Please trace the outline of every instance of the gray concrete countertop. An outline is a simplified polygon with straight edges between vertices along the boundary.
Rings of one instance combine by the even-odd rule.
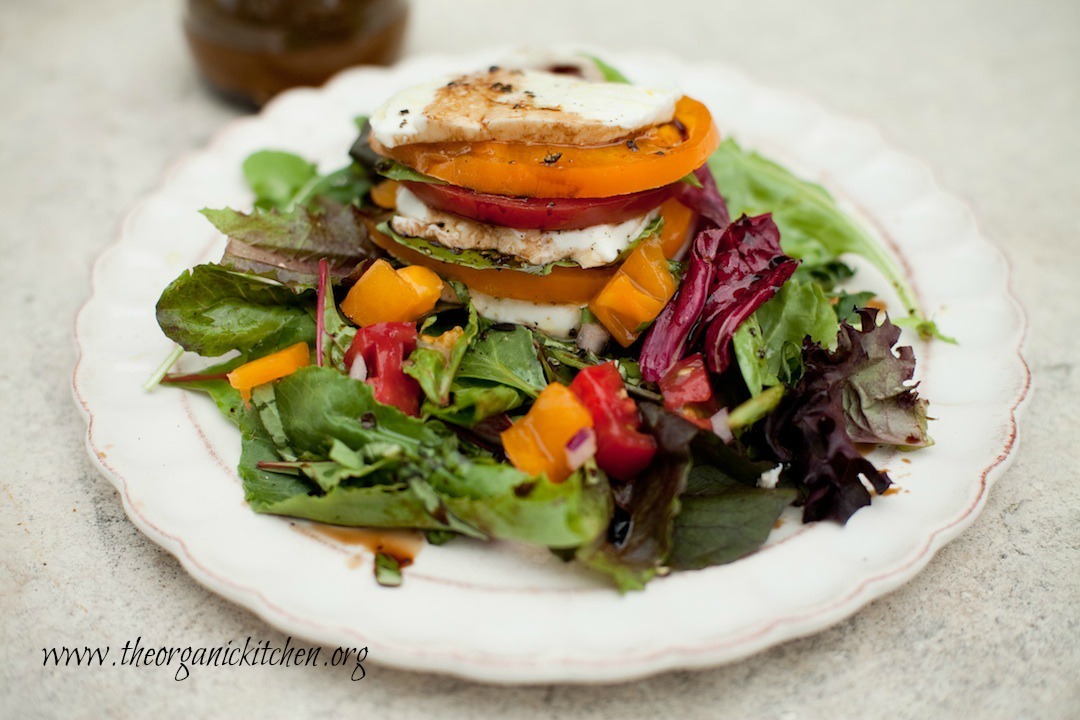
[[[900,148],[934,165],[944,186],[971,201],[987,233],[1012,260],[1014,287],[1030,316],[1027,352],[1036,383],[1021,425],[1021,449],[1012,468],[993,490],[981,518],[910,583],[824,633],[782,645],[738,664],[605,687],[493,687],[369,665],[366,679],[353,683],[343,673],[297,668],[203,668],[181,683],[163,668],[43,668],[43,647],[121,645],[140,636],[153,645],[213,646],[250,637],[282,644],[281,634],[190,580],[175,559],[144,538],[124,516],[117,494],[85,457],[83,421],[70,399],[72,319],[88,295],[90,262],[112,241],[125,211],[153,188],[172,158],[203,143],[237,112],[208,96],[196,79],[179,32],[180,2],[7,0],[0,5],[0,305],[0,455],[5,462],[0,499],[0,717],[493,717],[988,718],[1080,718],[1080,445],[1074,436],[1080,426],[1080,306],[1074,273],[1080,271],[1080,139],[1080,5],[1072,0],[959,0],[900,3],[692,0],[676,3],[553,0],[514,4],[477,0],[415,0],[408,53],[462,51],[486,44],[587,42],[618,49],[657,48],[686,58],[730,63],[769,84],[805,92],[834,110],[873,121]]]

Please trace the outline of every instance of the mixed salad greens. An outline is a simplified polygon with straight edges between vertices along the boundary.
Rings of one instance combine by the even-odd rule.
[[[222,260],[186,271],[165,289],[156,307],[161,330],[184,350],[220,360],[196,373],[165,375],[162,382],[208,394],[242,435],[241,479],[253,510],[343,525],[423,530],[432,544],[464,536],[536,544],[607,575],[620,590],[640,589],[655,575],[735,561],[759,548],[789,504],[801,506],[804,521],[845,521],[891,484],[859,451],[858,442],[916,448],[928,446],[926,403],[911,385],[915,363],[910,347],[896,348],[900,330],[872,307],[874,293],[847,290],[854,273],[844,256],[860,255],[874,265],[895,288],[912,324],[923,336],[938,335],[891,256],[837,206],[827,192],[728,139],[681,190],[680,199],[703,218],[686,260],[673,264],[680,281],[677,294],[639,341],[625,349],[613,343],[603,348],[480,317],[466,287],[458,283],[413,332],[400,332],[387,323],[357,328],[338,309],[348,289],[379,259],[401,267],[371,240],[385,214],[370,195],[385,177],[423,182],[431,178],[373,156],[364,141],[354,146],[351,164],[328,174],[289,152],[261,151],[248,158],[242,169],[256,200],[253,212],[210,208],[202,212],[229,240]],[[600,446],[559,483],[507,463],[501,435],[531,408],[546,386],[566,384],[594,414]],[[296,367],[274,381],[239,387],[231,373],[281,352],[303,353]],[[384,584],[400,583],[396,558],[379,556],[375,575]]]

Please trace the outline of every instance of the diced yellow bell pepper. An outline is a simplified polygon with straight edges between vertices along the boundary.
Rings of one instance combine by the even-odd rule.
[[[380,207],[392,210],[396,208],[396,194],[400,183],[388,179],[379,183],[372,188],[370,192],[371,201]]]
[[[405,322],[416,321],[433,309],[442,292],[442,282],[436,274],[425,268],[415,266],[396,270],[386,261],[381,259],[375,261],[352,287],[340,306],[343,313],[360,327],[383,322]]]
[[[231,386],[239,391],[246,405],[250,400],[252,389],[256,386],[282,378],[310,364],[310,353],[307,343],[301,342],[271,354],[239,366],[226,375]]]
[[[661,245],[655,238],[644,242],[629,256],[620,269],[632,278],[636,284],[653,297],[666,303],[673,295],[676,289],[676,284]]]
[[[416,264],[399,269],[398,274],[409,283],[417,294],[417,302],[413,309],[417,319],[430,312],[441,297],[443,289],[443,283],[440,277],[430,269]]]
[[[676,285],[659,242],[654,238],[641,244],[627,259],[612,278],[589,304],[589,309],[620,344],[624,347],[631,345],[645,328],[656,318],[674,294]]]
[[[571,473],[566,451],[567,442],[581,430],[593,426],[593,420],[587,409],[567,387],[557,383],[551,383],[537,398],[529,412],[500,435],[507,456],[516,468],[532,476],[545,474],[551,482],[562,483]]]

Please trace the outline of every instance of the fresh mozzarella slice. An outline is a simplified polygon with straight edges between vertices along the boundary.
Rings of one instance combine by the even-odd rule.
[[[479,315],[497,323],[511,323],[526,326],[560,338],[571,338],[581,326],[582,306],[571,304],[543,304],[520,300],[494,297],[470,289],[469,296]]]
[[[490,140],[527,143],[586,146],[615,142],[639,130],[670,121],[673,117],[679,93],[620,83],[598,83],[567,75],[537,70],[492,68],[488,71],[411,87],[393,97],[376,110],[371,117],[372,138],[389,149],[406,144]]]
[[[392,229],[400,235],[421,238],[461,250],[492,250],[533,265],[542,265],[563,260],[569,260],[585,268],[612,264],[642,234],[659,214],[659,209],[617,224],[603,224],[575,230],[552,230],[518,229],[481,223],[430,207],[402,185],[396,193],[397,213],[390,222]]]

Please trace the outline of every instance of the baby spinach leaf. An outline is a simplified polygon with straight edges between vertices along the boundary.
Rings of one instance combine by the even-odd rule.
[[[318,175],[315,165],[292,153],[273,150],[262,150],[252,154],[244,162],[242,168],[245,179],[256,196],[255,206],[264,209],[274,208],[283,209],[290,207],[298,193]]]
[[[451,386],[450,392],[451,402],[445,406],[440,406],[430,402],[425,403],[423,410],[424,414],[461,426],[470,427],[483,420],[509,411],[521,405],[524,400],[524,394],[509,386],[495,383],[459,378]]]
[[[314,342],[315,323],[308,308],[309,300],[276,283],[257,276],[231,271],[218,265],[207,264],[198,266],[182,274],[167,287],[158,301],[156,311],[158,323],[166,335],[186,349],[208,357],[218,356],[235,349],[245,354],[256,347],[273,346],[278,339],[287,337],[296,342]]]
[[[524,326],[514,325],[509,329],[485,323],[469,351],[464,355],[458,370],[458,377],[501,384],[514,388],[531,397],[535,397],[546,387],[547,383],[533,338],[533,334]]]
[[[698,464],[690,472],[686,490],[680,497],[680,511],[674,520],[672,549],[668,563],[676,569],[695,569],[732,562],[758,549],[766,540],[780,514],[798,495],[792,488],[762,489],[736,481],[718,467]]]

